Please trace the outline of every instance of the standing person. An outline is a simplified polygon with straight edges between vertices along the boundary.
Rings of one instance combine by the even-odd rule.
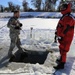
[[[13,17],[10,18],[8,22],[7,26],[10,30],[10,34],[9,35],[11,40],[10,47],[8,52],[8,56],[11,57],[13,55],[12,52],[15,46],[17,46],[20,52],[22,52],[22,49],[20,45],[21,45],[20,39],[19,36],[22,25],[22,23],[20,23],[18,19],[20,15],[20,12],[18,11],[14,11]]]
[[[67,3],[63,4],[60,6],[60,10],[63,16],[61,18],[58,23],[55,34],[57,35],[59,44],[60,44],[59,47],[60,55],[60,59],[58,60],[57,58],[58,63],[59,62],[57,66],[54,66],[54,68],[58,70],[59,69],[64,69],[64,66],[66,62],[67,52],[69,51],[71,43],[73,39],[74,31],[74,26],[75,22],[74,18],[71,14],[71,4],[70,3],[66,4]]]

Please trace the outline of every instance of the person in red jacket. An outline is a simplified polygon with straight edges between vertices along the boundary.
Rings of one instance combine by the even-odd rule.
[[[63,4],[60,6],[60,10],[63,15],[59,21],[57,26],[56,29],[55,35],[58,37],[58,41],[60,45],[59,44],[60,57],[59,61],[57,58],[58,63],[59,62],[57,66],[54,66],[55,69],[64,69],[64,66],[66,62],[67,52],[69,51],[71,43],[73,39],[74,31],[74,26],[75,22],[74,18],[71,13],[71,4],[70,3],[66,4],[67,3]]]

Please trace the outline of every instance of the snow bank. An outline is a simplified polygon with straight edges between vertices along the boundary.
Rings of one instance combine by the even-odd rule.
[[[21,17],[24,16],[22,17],[26,16],[24,17],[31,16],[36,17],[40,17],[40,16],[45,18],[48,17],[53,17],[51,18],[55,17],[58,18],[62,16],[60,12],[20,12],[20,15]],[[10,17],[14,14],[10,12],[7,13],[3,12],[5,13],[0,13],[0,17]],[[71,13],[74,15],[75,17],[75,13]]]

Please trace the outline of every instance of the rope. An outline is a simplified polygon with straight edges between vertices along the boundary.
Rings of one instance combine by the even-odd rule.
[[[1,29],[7,25],[8,24],[5,25],[1,27],[0,28]]]
[[[21,29],[21,30],[23,33],[24,34],[25,34],[24,30]]]

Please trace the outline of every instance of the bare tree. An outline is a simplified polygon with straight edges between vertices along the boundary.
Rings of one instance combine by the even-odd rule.
[[[23,0],[22,4],[23,8],[24,11],[28,11],[28,2],[25,0]]]
[[[20,10],[20,6],[18,5],[16,5],[12,2],[8,2],[9,9],[12,13],[14,10]]]
[[[11,12],[13,12],[15,10],[15,6],[12,2],[8,2],[8,5]]]
[[[0,6],[0,12],[3,12],[4,10],[4,8],[1,4]]]
[[[45,11],[54,11],[56,2],[58,0],[45,0]]]
[[[37,10],[38,11],[42,10],[41,9],[42,0],[31,0],[32,3]]]
[[[42,2],[42,10],[45,11],[45,4],[46,3]]]
[[[51,9],[49,0],[45,0],[45,11],[49,11]]]
[[[20,10],[20,5],[15,5],[15,9],[18,10]]]

